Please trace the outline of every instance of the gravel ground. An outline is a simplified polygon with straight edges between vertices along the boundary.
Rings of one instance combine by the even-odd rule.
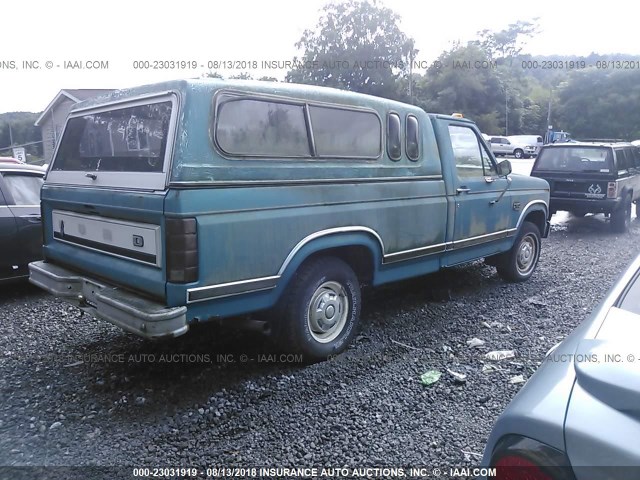
[[[30,286],[2,287],[0,302],[0,465],[62,465],[342,467],[384,466],[466,466],[477,464],[494,421],[522,385],[508,382],[515,376],[529,377],[542,360],[546,351],[570,332],[603,297],[615,279],[638,252],[639,221],[635,219],[630,234],[614,235],[599,217],[568,218],[554,225],[550,238],[544,241],[542,259],[532,280],[516,285],[503,283],[492,268],[480,262],[366,293],[360,332],[354,345],[344,354],[327,362],[306,366],[280,357],[259,334],[203,326],[171,342],[148,343],[92,318]],[[495,363],[483,359],[488,350],[515,349],[517,358]],[[421,384],[420,375],[433,368],[444,373],[439,381],[430,387]],[[467,376],[464,383],[457,382],[447,369]],[[484,364],[497,363],[499,371],[483,372]],[[473,337],[485,342],[474,349],[466,344]]]

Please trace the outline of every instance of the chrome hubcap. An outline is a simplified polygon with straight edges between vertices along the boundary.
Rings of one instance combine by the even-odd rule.
[[[517,269],[520,274],[525,275],[529,273],[534,267],[537,254],[537,249],[538,247],[536,238],[532,235],[528,235],[522,239],[517,256]]]
[[[308,327],[311,334],[315,340],[321,343],[326,343],[330,342],[339,336],[345,326],[349,309],[349,302],[345,289],[337,282],[330,281],[322,284],[314,293],[309,304],[308,319]]]

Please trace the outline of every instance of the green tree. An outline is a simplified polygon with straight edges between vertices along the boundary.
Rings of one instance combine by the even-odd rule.
[[[631,140],[640,138],[640,74],[640,70],[602,70],[593,68],[574,72],[558,94],[558,116],[564,129],[572,132],[574,138],[603,139],[617,138]]]
[[[237,74],[236,74],[229,77],[231,79],[249,80],[253,80],[253,79],[252,75],[247,72],[242,72]]]
[[[486,54],[478,45],[469,44],[463,47],[456,46],[451,50],[442,54],[427,71],[425,76],[416,80],[416,95],[418,105],[428,111],[443,113],[459,112],[475,121],[483,132],[494,133],[499,132],[500,117],[499,111],[504,112],[504,93],[499,78],[492,68],[474,68],[477,62],[485,62],[489,59]]]
[[[408,61],[418,53],[414,46],[414,42],[403,33],[398,24],[400,19],[398,15],[375,0],[349,0],[325,5],[315,30],[305,30],[296,47],[305,51],[301,59],[294,58],[298,66],[286,74],[286,81],[335,87],[389,98],[406,99],[406,92],[399,91],[397,79],[408,74]]]
[[[224,79],[223,75],[216,71],[210,71],[203,74],[203,78],[207,78]]]
[[[517,21],[516,23],[510,24],[507,28],[497,32],[486,30],[479,32],[480,40],[476,43],[486,52],[490,59],[512,59],[521,53],[527,39],[533,36],[538,32],[537,19],[532,22],[526,21]]]

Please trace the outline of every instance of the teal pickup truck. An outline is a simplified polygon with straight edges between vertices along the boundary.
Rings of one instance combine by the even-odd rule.
[[[483,257],[508,281],[528,280],[538,263],[542,238],[548,234],[549,186],[545,180],[512,174],[508,160],[498,164],[473,122],[454,116],[428,114],[418,107],[371,96],[327,88],[280,83],[210,80],[165,82],[116,92],[100,99],[80,103],[71,111],[41,192],[44,233],[44,261],[30,263],[30,281],[92,314],[138,335],[153,338],[184,334],[193,323],[238,316],[238,324],[257,325],[270,332],[285,349],[303,354],[309,362],[342,352],[356,332],[362,303],[361,288],[411,278]],[[262,311],[259,322],[244,314]]]

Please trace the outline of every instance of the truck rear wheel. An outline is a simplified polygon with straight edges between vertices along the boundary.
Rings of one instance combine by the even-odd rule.
[[[628,195],[618,209],[611,213],[610,221],[613,231],[619,233],[624,233],[629,230],[631,221],[632,199],[631,195]]]
[[[273,332],[279,346],[285,350],[303,354],[305,362],[325,360],[330,356],[338,354],[345,350],[355,334],[359,320],[361,307],[361,291],[359,282],[353,270],[343,261],[334,257],[320,257],[311,260],[302,265],[291,280],[290,286],[276,310],[278,318],[274,319]]]
[[[541,236],[538,228],[535,224],[525,221],[522,225],[513,246],[509,251],[502,254],[495,264],[499,275],[505,280],[511,282],[522,282],[528,280],[532,275],[535,270],[539,259],[541,246]]]

